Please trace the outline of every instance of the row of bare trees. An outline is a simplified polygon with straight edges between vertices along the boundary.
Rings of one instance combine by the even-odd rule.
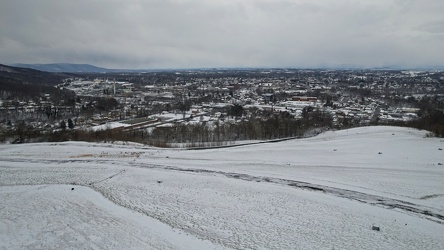
[[[160,141],[166,143],[192,143],[219,142],[239,140],[266,140],[282,138],[302,136],[308,129],[319,127],[332,127],[332,119],[331,115],[320,110],[312,108],[308,109],[303,114],[302,119],[296,119],[287,112],[282,112],[278,114],[272,114],[265,118],[254,117],[255,118],[226,122],[221,122],[217,121],[213,123],[187,124],[179,124],[167,127],[161,127],[155,128],[150,134],[145,134],[145,138],[148,140]]]

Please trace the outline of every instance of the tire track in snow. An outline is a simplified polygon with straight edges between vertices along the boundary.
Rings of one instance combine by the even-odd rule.
[[[89,183],[89,185],[94,185],[108,180],[113,178],[126,172],[126,170],[124,169],[116,173],[103,179],[95,181]]]
[[[104,159],[99,161],[86,159],[55,160],[49,159],[43,160],[37,160],[7,159],[7,161],[20,162],[45,163],[49,164],[72,163],[110,163],[114,164],[117,163],[131,167],[135,167],[153,169],[161,169],[175,171],[196,173],[209,174],[215,174],[222,175],[227,177],[246,181],[263,182],[289,186],[295,188],[319,192],[353,200],[364,203],[391,209],[395,209],[414,214],[420,217],[425,218],[444,225],[444,211],[436,208],[427,207],[409,202],[382,196],[374,195],[352,190],[338,188],[306,182],[280,178],[261,176],[255,176],[247,174],[220,171],[204,169],[182,168],[173,166],[132,162],[125,162],[114,159]],[[119,172],[100,180],[88,183],[91,186],[113,178],[125,172],[127,170],[120,170]],[[425,198],[433,198],[431,197],[422,197]]]
[[[227,172],[204,169],[183,168],[171,166],[134,163],[129,164],[134,167],[169,170],[174,171],[197,173],[222,175],[227,177],[246,181],[263,182],[289,186],[295,188],[319,192],[353,200],[371,205],[379,206],[390,209],[395,209],[414,214],[420,217],[425,218],[444,225],[444,211],[435,208],[424,206],[401,200],[351,190],[338,188],[306,182],[280,178],[259,176],[232,172]]]
[[[435,194],[433,195],[427,195],[420,198],[422,200],[432,199],[435,198],[439,197],[444,196],[444,194]]]

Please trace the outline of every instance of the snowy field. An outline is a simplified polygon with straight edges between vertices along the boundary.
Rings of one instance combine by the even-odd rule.
[[[0,249],[270,249],[444,249],[444,139],[425,137],[426,132],[408,128],[386,127],[366,127],[325,133],[311,138],[264,144],[204,150],[166,149],[152,148],[137,144],[104,144],[77,142],[0,145]],[[373,225],[379,227],[380,231],[372,230]]]

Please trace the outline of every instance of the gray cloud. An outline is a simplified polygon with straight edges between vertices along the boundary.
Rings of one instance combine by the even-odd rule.
[[[443,33],[444,35],[444,20],[434,22],[426,23],[418,27],[418,30],[421,31],[433,33]]]
[[[131,0],[124,1],[116,0],[20,0],[16,1],[0,0],[0,63],[47,63],[58,62],[89,63],[104,67],[123,68],[216,67],[309,67],[353,65],[363,67],[375,67],[391,65],[405,66],[443,65],[444,43],[442,13],[444,0],[321,0],[317,1],[301,0]]]

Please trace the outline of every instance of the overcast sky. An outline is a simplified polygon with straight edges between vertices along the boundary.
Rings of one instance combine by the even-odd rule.
[[[0,0],[0,63],[6,64],[19,63],[53,63],[57,62],[86,63],[109,68],[141,68],[145,69],[168,68],[237,67],[339,67],[343,66],[372,67],[394,66],[409,67],[436,65],[444,65],[444,0],[74,0]]]

